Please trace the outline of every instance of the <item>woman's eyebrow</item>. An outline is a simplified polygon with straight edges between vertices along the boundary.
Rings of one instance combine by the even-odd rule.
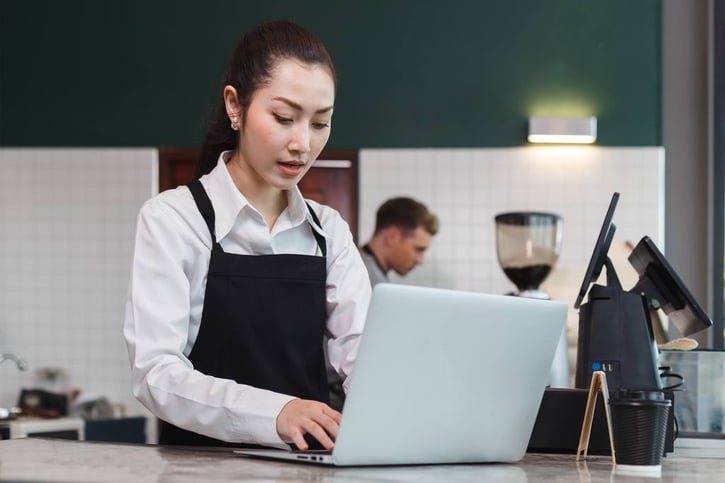
[[[291,100],[284,97],[279,96],[271,99],[274,100],[284,102],[294,109],[301,111],[304,111],[303,107],[299,104]],[[334,106],[332,104],[328,107],[316,110],[315,113],[319,114],[328,112],[332,110]]]

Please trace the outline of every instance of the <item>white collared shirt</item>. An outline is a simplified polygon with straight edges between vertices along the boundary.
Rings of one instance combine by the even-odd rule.
[[[157,416],[177,426],[221,440],[285,447],[276,430],[276,418],[283,406],[294,397],[206,375],[194,370],[188,358],[199,331],[211,249],[211,236],[188,188],[184,186],[164,192],[146,202],[139,213],[123,333],[127,343],[132,370],[134,396]],[[200,179],[214,207],[216,237],[225,252],[248,255],[285,254],[321,255],[317,242],[309,229],[308,222],[315,226],[298,187],[288,191],[288,206],[281,214],[270,232],[262,216],[236,188],[226,167],[228,152],[222,154],[216,168]],[[351,373],[371,294],[368,276],[347,224],[336,210],[309,200],[320,221],[327,244],[327,329],[332,336],[327,347],[330,364],[344,376]]]

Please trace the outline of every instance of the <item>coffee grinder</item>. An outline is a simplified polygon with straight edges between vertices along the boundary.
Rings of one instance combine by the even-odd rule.
[[[495,217],[498,261],[507,277],[513,282],[518,290],[511,295],[541,299],[549,299],[549,295],[538,288],[548,276],[557,262],[561,247],[563,219],[557,214],[537,212],[511,212],[500,214]]]
[[[507,277],[513,282],[517,290],[509,295],[548,300],[550,296],[539,288],[551,272],[557,262],[561,248],[563,219],[558,214],[539,212],[508,212],[495,216],[497,249],[498,261]],[[563,330],[550,373],[548,384],[555,387],[569,387],[569,373],[567,331]]]

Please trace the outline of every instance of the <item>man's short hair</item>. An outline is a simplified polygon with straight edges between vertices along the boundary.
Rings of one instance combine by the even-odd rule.
[[[394,226],[399,228],[407,234],[413,232],[419,226],[424,228],[429,234],[434,235],[439,231],[439,220],[437,216],[429,211],[425,205],[409,197],[396,197],[386,201],[377,209],[375,233],[376,234],[389,227]]]

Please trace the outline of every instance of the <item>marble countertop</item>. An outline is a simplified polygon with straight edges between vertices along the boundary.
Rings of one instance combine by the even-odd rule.
[[[725,473],[725,458],[699,458],[669,455],[664,459],[661,478],[654,478],[624,474],[613,467],[610,457],[590,456],[587,461],[576,463],[574,455],[527,454],[522,461],[514,464],[445,465],[396,467],[344,468],[317,467],[303,464],[270,462],[232,455],[229,449],[184,449],[146,445],[120,444],[33,438],[0,441],[0,480],[59,482],[179,482],[226,482],[252,480],[256,482],[404,482],[468,482],[495,481],[518,482],[548,481],[565,482],[659,481],[672,482],[706,482],[722,480]]]

